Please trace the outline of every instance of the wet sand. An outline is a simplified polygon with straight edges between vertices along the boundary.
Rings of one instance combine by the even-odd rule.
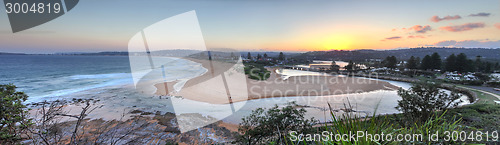
[[[335,95],[368,92],[378,90],[393,90],[399,88],[387,82],[370,79],[352,77],[336,76],[292,76],[284,81],[279,74],[275,73],[274,69],[268,69],[271,71],[270,78],[264,81],[250,79],[241,72],[242,68],[238,71],[234,68],[242,67],[233,63],[206,60],[189,58],[184,58],[199,63],[208,70],[205,74],[189,80],[179,92],[174,92],[173,85],[177,82],[170,82],[155,84],[156,90],[155,95],[168,95],[181,96],[187,99],[215,104],[224,104],[255,99],[278,97],[303,96],[316,96]],[[226,79],[227,86],[223,84]],[[224,78],[220,75],[224,73]]]

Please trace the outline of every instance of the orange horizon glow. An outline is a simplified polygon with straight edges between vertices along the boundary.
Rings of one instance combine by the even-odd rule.
[[[224,1],[210,2],[202,2],[195,5],[190,1],[163,1],[159,3],[135,3],[131,1],[123,7],[154,7],[140,12],[140,13],[119,7],[110,12],[107,8],[115,5],[111,2],[103,3],[95,1],[85,1],[86,5],[80,5],[79,11],[74,11],[68,16],[62,17],[43,25],[38,26],[28,31],[14,34],[4,33],[0,36],[1,52],[39,53],[74,52],[126,51],[130,40],[138,31],[160,20],[174,16],[186,11],[196,10],[198,22],[201,29],[206,48],[227,48],[244,51],[296,51],[300,52],[309,51],[349,50],[372,49],[376,50],[410,48],[431,46],[500,48],[500,28],[499,1],[458,1],[451,3],[447,1],[436,1],[431,3],[415,1],[407,1],[395,3],[391,1],[300,1],[292,2],[270,1],[255,2],[237,1],[228,3]],[[4,30],[10,30],[7,20],[0,28]],[[492,15],[482,16],[470,16],[479,13],[486,13]],[[100,5],[104,9],[95,9],[92,4]],[[0,15],[4,20],[8,19],[7,15]],[[443,45],[450,41],[454,45]],[[185,43],[187,48],[190,43]]]

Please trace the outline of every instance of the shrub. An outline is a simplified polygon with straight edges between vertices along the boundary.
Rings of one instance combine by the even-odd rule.
[[[457,106],[460,101],[455,101],[460,98],[460,97],[456,91],[452,91],[450,95],[441,90],[440,89],[440,84],[432,82],[422,81],[414,84],[410,89],[406,90],[400,88],[398,91],[398,95],[402,97],[402,100],[399,100],[396,109],[403,112],[403,115],[406,117],[410,124],[417,123],[421,123],[426,121],[432,114],[432,112],[440,110],[444,110],[448,108]]]
[[[22,92],[17,92],[15,85],[10,84],[8,85],[0,85],[0,144],[14,144],[21,140],[21,136],[26,130],[30,124],[30,119],[27,119],[27,111],[25,110],[26,106],[22,103],[27,100],[28,96]]]
[[[305,109],[296,109],[297,105],[295,102],[293,102],[282,108],[280,108],[276,105],[266,111],[262,108],[258,108],[252,111],[250,115],[243,118],[239,128],[238,127],[239,134],[236,135],[236,144],[265,144],[273,142],[279,144],[285,144],[289,141],[286,140],[286,136],[289,131],[296,131],[299,133],[309,133],[313,131],[312,125],[317,122],[314,118],[310,119],[306,119],[304,116],[306,111]]]
[[[259,80],[265,80],[269,78],[271,72],[269,71],[261,65],[253,63],[252,64],[248,63],[246,63],[244,68],[245,72],[245,74],[247,74],[250,79]]]

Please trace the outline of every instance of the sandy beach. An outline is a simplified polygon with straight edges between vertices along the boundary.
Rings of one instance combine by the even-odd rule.
[[[278,68],[269,68],[271,75],[266,81],[250,80],[242,71],[242,64],[238,64],[219,61],[212,61],[188,58],[188,60],[202,64],[207,72],[186,82],[180,92],[175,92],[173,86],[181,81],[177,81],[155,84],[157,96],[166,95],[167,90],[172,97],[145,96],[141,94],[136,94],[125,88],[134,86],[123,86],[119,88],[114,88],[109,91],[102,92],[97,96],[89,96],[84,93],[80,95],[90,97],[76,98],[63,102],[63,114],[78,115],[84,106],[83,101],[92,99],[92,108],[97,108],[88,113],[83,123],[85,128],[89,130],[99,130],[103,132],[113,132],[117,131],[125,135],[129,129],[138,130],[133,136],[146,136],[143,141],[154,144],[156,143],[163,144],[167,141],[178,142],[186,144],[211,144],[232,141],[231,132],[237,132],[238,125],[234,118],[239,119],[243,116],[234,116],[226,121],[221,119],[228,116],[222,116],[229,111],[223,105],[232,102],[238,102],[255,99],[271,98],[292,99],[296,96],[316,96],[360,93],[381,90],[393,90],[399,88],[387,82],[361,78],[340,76],[292,76],[285,80],[274,70]],[[60,126],[66,130],[70,130],[75,121],[73,117],[58,117],[59,121],[64,123]],[[32,107],[30,114],[36,116],[40,108],[39,104]],[[180,100],[184,106],[191,106],[187,108],[175,108],[175,102],[179,103]],[[272,103],[276,101],[255,103],[250,108],[267,103]],[[239,114],[244,115],[250,111],[239,108]],[[360,103],[367,107],[373,101],[367,100]],[[206,107],[213,107],[213,110],[222,111],[214,113],[210,111],[206,111]],[[325,97],[324,101],[330,101],[335,107],[335,101]],[[124,140],[133,142],[132,137]],[[313,107],[321,106],[313,103]],[[376,97],[367,99],[381,99]],[[181,132],[184,128],[188,132]],[[286,100],[279,100],[283,102],[289,102]],[[359,107],[362,112],[364,107]],[[171,112],[177,109],[175,114]],[[207,102],[205,103],[194,103],[196,102]],[[191,131],[192,127],[197,128]],[[192,105],[202,105],[196,107]],[[199,109],[193,111],[192,108]],[[347,96],[338,96],[342,98]],[[104,126],[112,126],[107,128]]]
[[[181,96],[187,99],[215,104],[224,104],[255,99],[277,97],[304,96],[318,96],[360,93],[378,90],[393,90],[399,88],[387,82],[362,78],[339,76],[293,76],[283,80],[279,74],[275,73],[274,68],[270,69],[271,73],[270,78],[264,81],[254,80],[250,79],[241,72],[234,71],[234,68],[242,67],[229,62],[213,61],[190,58],[184,58],[199,63],[208,70],[204,75],[188,80],[180,92],[174,92],[173,86],[176,82],[170,82],[155,84],[156,89],[157,87],[156,95],[168,95]],[[220,76],[223,72],[226,78]],[[228,85],[224,85],[224,79]]]

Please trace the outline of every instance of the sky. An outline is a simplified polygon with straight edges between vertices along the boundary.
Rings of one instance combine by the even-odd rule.
[[[314,51],[337,50],[376,49],[395,49],[428,46],[500,48],[500,0],[483,0],[479,1],[467,0],[421,0],[417,1],[383,0],[254,0],[150,0],[146,1],[134,0],[80,0],[77,6],[64,15],[42,25],[17,33],[12,33],[8,18],[6,13],[0,13],[0,52],[42,53],[75,52],[127,51],[128,43],[132,37],[143,29],[156,22],[190,11],[195,10],[204,40],[207,48],[228,48],[244,51]],[[1,7],[0,11],[5,11],[5,7]]]

